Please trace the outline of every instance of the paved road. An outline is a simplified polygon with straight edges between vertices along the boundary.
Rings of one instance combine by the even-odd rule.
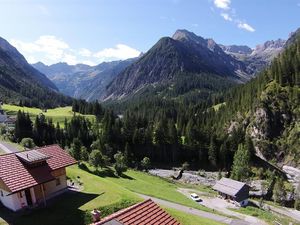
[[[149,199],[150,198],[156,203],[162,206],[163,206],[181,211],[186,213],[195,215],[201,217],[210,219],[221,223],[233,225],[246,225],[250,224],[245,221],[239,220],[238,220],[219,215],[211,213],[196,209],[185,206],[175,203],[145,195],[141,194],[137,194],[141,197],[145,199]]]
[[[13,146],[12,145],[5,142],[0,141],[0,148],[7,153],[19,152],[18,151],[18,149],[17,149]]]
[[[239,218],[239,223],[233,223],[236,224],[241,224],[258,225],[256,224],[263,225],[267,225],[267,223],[255,217],[239,213],[228,209],[229,208],[237,208],[232,205],[232,204],[227,202],[222,199],[214,197],[208,197],[205,195],[200,195],[200,197],[203,201],[200,204],[208,208],[214,209],[215,210],[223,214],[233,217]],[[196,190],[191,189],[179,188],[178,191],[183,194],[189,198],[190,196],[190,191],[192,191],[198,193],[198,191]]]

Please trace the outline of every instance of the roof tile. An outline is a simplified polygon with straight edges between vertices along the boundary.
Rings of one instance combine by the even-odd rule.
[[[150,199],[119,211],[111,215],[104,218],[100,221],[94,224],[95,225],[102,225],[106,224],[111,221],[116,220],[125,225],[148,225],[152,224],[161,225],[179,225],[181,224],[177,221],[159,206]]]
[[[35,186],[39,184],[47,182],[54,179],[54,178],[51,174],[52,171],[75,164],[76,160],[72,158],[69,154],[57,145],[48,146],[27,151],[30,153],[30,151],[36,151],[41,153],[49,157],[44,165],[38,167],[32,168],[28,167],[24,164],[20,160],[15,153],[8,154],[0,156],[0,178],[5,184],[11,192],[17,192],[24,189]]]

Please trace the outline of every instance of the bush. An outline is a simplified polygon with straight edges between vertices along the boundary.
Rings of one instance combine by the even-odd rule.
[[[81,160],[86,161],[90,160],[89,159],[89,153],[86,148],[87,147],[82,146],[81,149],[80,156]]]
[[[120,152],[119,152],[114,155],[115,162],[116,161],[114,165],[114,168],[118,176],[122,175],[122,173],[127,171],[126,160],[126,159],[122,153]]]
[[[102,154],[99,150],[93,150],[90,155],[89,157],[89,161],[91,165],[93,165],[97,170],[99,166],[100,167],[102,168],[106,166],[108,162],[107,161],[107,157],[106,157],[103,155]]]
[[[148,171],[149,167],[150,169],[151,163],[151,162],[149,158],[148,157],[144,157],[142,161],[141,162],[141,167],[146,171]]]
[[[22,146],[26,148],[27,148],[31,149],[35,147],[35,144],[32,138],[23,138],[20,143],[21,145]]]

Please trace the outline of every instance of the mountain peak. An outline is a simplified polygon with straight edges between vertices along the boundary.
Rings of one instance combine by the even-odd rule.
[[[185,40],[197,41],[200,38],[204,40],[203,38],[198,36],[192,32],[189,31],[185,29],[179,29],[173,34],[172,39],[180,41]]]

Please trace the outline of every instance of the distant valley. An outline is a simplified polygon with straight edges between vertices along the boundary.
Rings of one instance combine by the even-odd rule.
[[[283,50],[285,44],[284,40],[269,41],[252,49],[247,46],[239,46],[235,45],[227,46],[218,44],[212,39],[205,39],[186,30],[177,30],[171,38],[167,37],[162,38],[147,52],[138,58],[121,61],[105,62],[95,66],[90,66],[82,64],[74,65],[69,65],[65,63],[59,63],[48,66],[40,62],[32,66],[46,75],[58,88],[64,94],[76,98],[80,98],[89,101],[99,100],[104,101],[122,99],[126,99],[148,89],[163,89],[166,84],[168,86],[173,85],[178,86],[178,82],[189,82],[190,76],[195,77],[202,85],[206,78],[202,77],[209,76],[217,82],[222,80],[226,83],[244,83],[254,77],[256,73],[260,71],[271,62],[271,60]],[[203,85],[196,86],[191,90],[186,91],[185,95],[199,89],[203,90]]]
[[[76,98],[80,98],[85,99],[88,101],[93,101],[99,99],[103,94],[108,84],[124,69],[137,59],[129,59],[122,61],[104,62],[96,66],[92,66],[81,64],[73,65],[69,65],[66,63],[59,63],[48,66],[41,62],[31,65],[36,69],[47,75],[47,76],[58,88],[63,94]]]

